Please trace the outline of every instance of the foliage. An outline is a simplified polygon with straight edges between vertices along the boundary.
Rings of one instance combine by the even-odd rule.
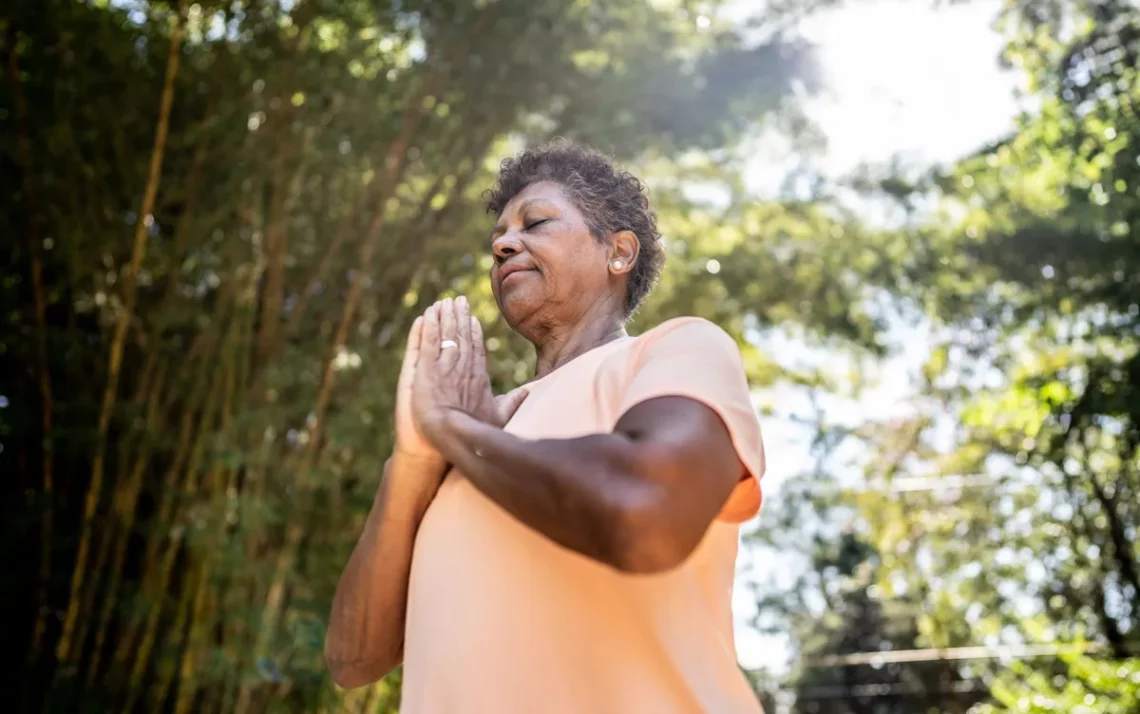
[[[1134,714],[1140,710],[1140,660],[1109,661],[1097,660],[1086,656],[1071,655],[1063,657],[1063,673],[1050,677],[1035,668],[1017,664],[995,682],[992,689],[996,703],[977,707],[976,714],[994,714],[1015,713],[1038,714],[1061,711],[1077,714]]]
[[[870,200],[898,201],[907,219],[893,229],[871,229],[821,184],[813,200],[759,200],[744,189],[745,138],[770,117],[786,127],[802,119],[789,98],[796,86],[819,87],[808,51],[787,29],[819,3],[770,3],[747,28],[719,24],[709,2],[625,0],[603,3],[506,0],[466,2],[54,0],[10,3],[0,11],[5,80],[0,96],[0,221],[13,236],[0,247],[0,465],[8,483],[3,537],[41,547],[5,551],[3,604],[12,640],[27,643],[20,708],[50,711],[395,711],[400,677],[345,695],[328,684],[321,656],[325,616],[337,575],[371,501],[390,442],[391,390],[408,319],[441,294],[467,293],[485,324],[497,389],[524,382],[532,363],[525,346],[498,320],[483,276],[489,260],[481,198],[500,160],[528,143],[563,134],[611,151],[647,178],[670,256],[660,286],[636,317],[635,330],[686,312],[712,318],[737,337],[764,409],[809,428],[814,464],[769,499],[750,542],[788,559],[761,584],[758,627],[788,637],[798,662],[785,682],[751,673],[773,712],[1012,711],[1135,712],[1140,608],[1140,159],[1140,9],[1125,0],[1021,0],[1004,4],[1005,62],[1024,76],[1030,101],[1014,132],[946,170],[861,184]],[[864,655],[905,649],[1085,642],[1099,651],[1015,662],[938,659],[877,665]],[[879,410],[871,381],[893,363],[898,332],[930,346],[904,409]],[[854,418],[827,416],[840,403]]]
[[[987,474],[995,485],[960,497],[946,517],[944,536],[930,541],[937,571],[952,573],[960,603],[978,603],[988,613],[973,624],[996,635],[1028,615],[1020,597],[1032,597],[1054,626],[1049,636],[1066,641],[1090,631],[1118,657],[1127,656],[1137,639],[1135,624],[1140,608],[1140,552],[1135,534],[1140,523],[1140,425],[1137,359],[1136,250],[1140,219],[1138,143],[1140,122],[1133,108],[1140,95],[1135,77],[1140,15],[1133,4],[1101,2],[1056,5],[1053,20],[1039,5],[1005,17],[1013,35],[1007,57],[1025,69],[1041,97],[1041,112],[1026,117],[1016,135],[963,164],[941,179],[951,230],[931,231],[927,261],[950,266],[931,273],[923,296],[945,335],[927,368],[931,394],[941,405],[956,405],[962,422],[955,449],[933,467],[944,473]],[[987,551],[995,557],[979,571],[966,565]],[[1075,29],[1062,43],[1055,22]]]
[[[795,319],[815,329],[864,336],[868,321],[814,270],[774,294],[759,275],[783,272],[770,249],[788,233],[806,239],[823,214],[789,205],[748,206],[733,161],[712,158],[786,100],[796,78],[812,84],[808,50],[775,31],[757,45],[730,28],[698,22],[698,4],[647,2],[374,2],[330,0],[198,2],[48,0],[7,4],[0,13],[6,80],[0,96],[0,221],[17,237],[0,248],[5,329],[0,334],[0,457],[13,497],[3,528],[8,542],[41,543],[38,554],[11,553],[3,602],[14,640],[28,643],[21,707],[57,711],[389,711],[398,704],[398,675],[371,689],[340,696],[326,679],[320,648],[332,589],[370,503],[391,441],[392,387],[409,318],[439,296],[464,291],[487,327],[497,388],[525,380],[530,358],[496,316],[483,276],[489,256],[480,198],[501,159],[528,142],[556,134],[582,139],[646,169],[674,257],[659,297],[639,314],[642,325],[682,312],[713,316],[741,337],[748,325]],[[719,187],[731,200],[714,205],[687,197],[692,179]],[[800,318],[793,305],[819,293],[829,304]],[[775,379],[766,362],[751,355],[754,376]]]
[[[927,358],[904,408],[889,416],[867,415],[853,424],[823,424],[816,445],[819,464],[784,490],[777,514],[769,512],[754,538],[777,553],[796,553],[808,566],[792,583],[768,584],[759,617],[767,629],[791,632],[796,653],[808,658],[829,642],[844,654],[892,649],[1072,643],[1087,638],[1102,649],[1099,657],[1044,657],[1013,664],[1000,660],[965,661],[949,673],[992,693],[993,703],[976,705],[975,711],[1135,711],[1132,656],[1140,649],[1140,509],[1140,306],[1140,192],[1140,118],[1137,114],[1140,9],[1125,1],[1007,2],[998,21],[1009,41],[1003,60],[1025,77],[1029,100],[1015,132],[948,169],[917,180],[893,174],[875,184],[861,183],[870,200],[897,202],[906,215],[907,250],[893,254],[879,274],[860,272],[860,283],[887,287],[914,340],[932,336]],[[878,555],[874,585],[833,599],[848,577],[818,561],[840,541],[843,523]],[[925,703],[900,704],[884,692],[874,711],[946,710],[969,699],[956,692]],[[852,695],[877,675],[850,665],[841,669],[849,708],[861,706]],[[883,622],[865,626],[871,594],[896,611]],[[790,682],[798,690],[822,675],[802,667]],[[939,203],[932,215],[922,215],[916,208],[933,195]],[[857,637],[864,629],[883,640],[879,645]],[[862,607],[857,618],[836,616],[854,605]],[[916,627],[901,641],[887,635]],[[816,704],[800,695],[796,709]]]

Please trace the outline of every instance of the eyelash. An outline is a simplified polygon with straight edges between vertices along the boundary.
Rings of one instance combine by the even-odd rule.
[[[537,221],[536,221],[526,225],[525,230],[529,231],[540,225],[541,225],[549,221],[551,219],[542,219]]]

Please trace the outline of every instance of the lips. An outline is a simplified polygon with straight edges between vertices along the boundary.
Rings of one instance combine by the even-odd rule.
[[[520,273],[533,271],[533,269],[520,264],[506,264],[501,267],[499,271],[499,276],[500,284],[505,284],[508,278],[513,275]]]

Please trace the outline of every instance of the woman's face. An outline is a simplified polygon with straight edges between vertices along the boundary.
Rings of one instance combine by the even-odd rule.
[[[603,306],[598,303],[615,300],[613,276],[608,268],[610,248],[591,234],[583,215],[557,183],[546,181],[530,184],[505,206],[492,232],[491,238],[494,263],[490,273],[492,290],[501,312],[512,329],[531,325],[547,327],[573,323],[585,315]],[[614,307],[621,310],[619,298]]]

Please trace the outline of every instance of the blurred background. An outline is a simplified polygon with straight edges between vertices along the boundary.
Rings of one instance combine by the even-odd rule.
[[[739,656],[771,714],[1140,713],[1140,317],[1140,4],[1129,0],[606,0],[8,0],[0,11],[4,82],[0,82],[0,437],[3,643],[18,655],[6,672],[5,706],[21,712],[396,712],[400,673],[369,689],[342,693],[325,676],[321,650],[331,593],[371,502],[392,438],[393,387],[409,319],[441,295],[468,294],[485,326],[496,388],[526,381],[534,358],[498,319],[487,283],[489,218],[480,204],[502,158],[553,135],[580,139],[616,156],[649,183],[670,254],[668,270],[633,331],[683,313],[711,318],[739,339],[766,433],[765,508],[745,530],[735,602]]]

